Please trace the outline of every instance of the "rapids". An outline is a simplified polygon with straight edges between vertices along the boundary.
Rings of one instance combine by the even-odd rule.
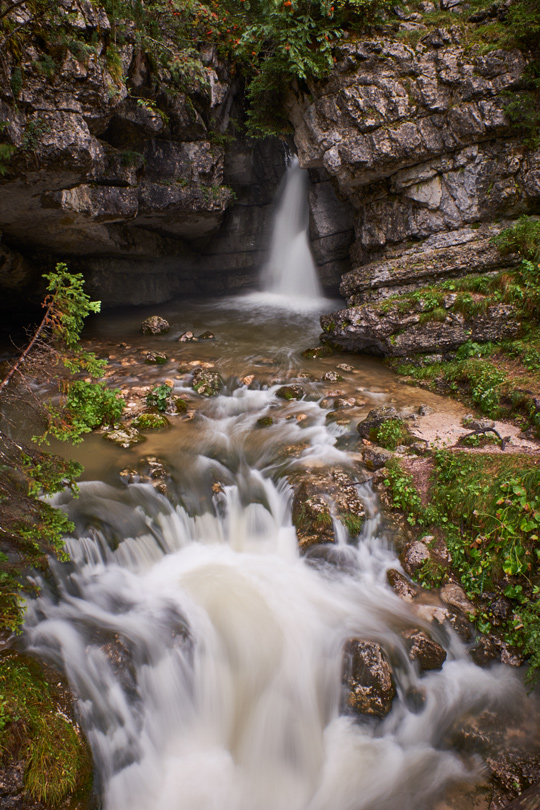
[[[483,771],[480,757],[453,750],[450,740],[460,724],[487,711],[515,710],[524,692],[510,667],[478,668],[467,659],[463,645],[449,627],[434,632],[449,654],[442,670],[421,675],[408,660],[400,630],[429,625],[387,585],[386,570],[400,566],[371,488],[358,466],[354,448],[355,425],[330,421],[322,398],[338,394],[319,380],[339,359],[304,360],[299,353],[317,339],[316,315],[250,297],[222,302],[170,305],[161,311],[171,322],[171,333],[151,340],[171,355],[166,370],[142,365],[147,385],[173,374],[175,394],[193,399],[189,373],[172,374],[179,350],[184,362],[213,362],[226,381],[219,397],[198,402],[194,414],[172,417],[169,431],[149,435],[145,445],[122,451],[95,435],[72,453],[86,464],[86,477],[77,500],[68,491],[55,499],[77,526],[66,542],[71,562],[52,564],[54,578],[28,606],[25,639],[28,648],[65,670],[77,698],[79,714],[95,758],[97,791],[103,810],[419,810],[432,808],[453,784],[477,780]],[[351,542],[337,524],[338,547],[325,557],[300,557],[291,516],[290,473],[328,465],[341,466],[354,476],[368,515],[362,534]],[[344,644],[351,637],[380,642],[394,663],[397,695],[386,719],[356,718],[344,706],[341,677]],[[427,400],[436,408],[438,397],[401,386],[379,362],[354,356],[345,381],[333,384],[358,398],[357,418],[382,401],[414,406]],[[133,315],[104,322],[94,338],[110,348],[128,337],[111,355],[127,389],[139,380],[137,368],[123,362],[150,342],[137,334]],[[121,468],[147,455],[158,455],[171,471],[166,494],[145,483],[119,478]],[[274,396],[281,383],[293,381],[305,386],[306,399],[288,403]],[[181,332],[204,327],[216,333],[216,341],[177,345]],[[409,697],[417,689],[426,695],[422,708]],[[272,415],[270,427],[257,427],[258,418]],[[326,308],[314,289],[312,307]]]

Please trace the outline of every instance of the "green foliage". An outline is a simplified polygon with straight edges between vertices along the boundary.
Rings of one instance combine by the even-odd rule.
[[[493,237],[492,241],[503,255],[518,252],[524,259],[532,261],[540,261],[540,219],[535,218],[528,216],[522,215],[513,226],[503,230],[497,235]]]
[[[349,513],[350,514],[341,515],[340,520],[347,530],[349,536],[353,538],[358,536],[361,532],[364,524],[364,517]]]
[[[389,489],[394,507],[403,511],[407,520],[411,525],[415,525],[422,520],[423,510],[421,499],[419,494],[413,482],[412,476],[404,470],[399,460],[394,458],[389,460],[386,466],[386,478],[384,482]]]
[[[390,450],[394,450],[400,445],[411,443],[411,435],[402,419],[398,418],[385,420],[378,428],[373,429],[370,433],[370,439],[381,446]]]
[[[141,431],[150,430],[160,430],[166,428],[169,424],[167,418],[160,414],[150,413],[144,413],[136,417],[132,422],[132,426]]]
[[[115,425],[120,419],[124,409],[124,402],[118,391],[109,389],[103,382],[87,382],[82,380],[70,381],[64,385],[64,395],[61,407],[57,408],[52,405],[48,405],[48,426],[46,435],[51,435],[62,441],[70,441],[75,444],[81,443],[84,435],[99,427]]]
[[[161,384],[154,387],[153,390],[146,395],[146,407],[155,408],[162,413],[171,405],[172,387],[166,384]]]
[[[49,806],[59,804],[66,796],[82,786],[81,781],[89,779],[91,770],[90,756],[87,747],[77,734],[73,725],[66,716],[60,690],[56,694],[36,662],[13,653],[4,653],[1,660],[0,675],[0,750],[2,761],[22,760],[24,764],[24,783],[27,794],[34,799]]]

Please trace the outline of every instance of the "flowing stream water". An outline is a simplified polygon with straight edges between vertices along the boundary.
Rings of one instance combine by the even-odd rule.
[[[176,393],[194,404],[188,414],[171,417],[169,430],[149,435],[145,444],[124,451],[95,435],[69,454],[82,459],[87,469],[78,500],[66,493],[56,499],[75,523],[77,533],[66,540],[71,562],[53,564],[54,579],[29,606],[26,628],[27,647],[64,669],[77,697],[79,714],[94,753],[98,792],[104,810],[419,810],[432,807],[453,783],[477,779],[482,767],[479,758],[453,750],[449,741],[459,724],[488,710],[503,712],[523,698],[518,681],[510,667],[478,668],[467,659],[463,645],[448,627],[434,632],[449,654],[442,670],[421,675],[407,659],[401,632],[405,627],[430,627],[413,606],[399,599],[387,584],[386,570],[400,567],[390,538],[381,523],[377,501],[355,455],[355,424],[373,405],[389,401],[412,409],[423,401],[436,408],[439,398],[401,385],[376,359],[345,357],[351,368],[342,382],[327,384],[320,377],[344,358],[303,359],[300,351],[317,342],[317,310],[332,307],[310,287],[312,313],[292,299],[305,293],[307,281],[292,282],[299,268],[309,267],[304,215],[283,217],[294,246],[283,282],[269,284],[274,296],[286,295],[285,302],[258,296],[215,302],[170,305],[161,311],[171,322],[170,334],[149,339],[137,333],[140,314],[101,320],[94,345],[106,350],[125,387],[172,378]],[[337,548],[328,557],[300,557],[291,516],[291,487],[286,477],[294,471],[319,469],[332,464],[350,471],[369,515],[360,536],[351,540],[337,523]],[[344,644],[353,637],[379,642],[393,661],[398,693],[386,719],[357,718],[344,708],[341,675]],[[202,362],[215,365],[226,382],[221,395],[205,400],[191,391],[189,367]],[[135,473],[120,476],[123,468],[157,456],[169,472],[161,491]],[[328,420],[324,397],[356,396],[351,420]],[[281,383],[301,383],[307,394],[302,401],[286,402],[274,396]],[[151,346],[170,354],[166,368],[145,366],[140,354]],[[177,344],[180,333],[211,328],[217,340]],[[268,262],[274,269],[284,262],[282,243]],[[422,707],[408,699],[414,689],[425,696]],[[273,424],[261,429],[256,421],[270,414]]]

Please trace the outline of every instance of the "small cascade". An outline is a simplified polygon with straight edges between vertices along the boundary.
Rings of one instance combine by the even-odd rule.
[[[316,269],[310,249],[308,236],[309,214],[307,199],[307,173],[300,168],[297,157],[292,157],[280,191],[280,199],[276,214],[269,258],[263,269],[262,278],[263,291],[268,293],[302,301],[320,299],[322,292]]]

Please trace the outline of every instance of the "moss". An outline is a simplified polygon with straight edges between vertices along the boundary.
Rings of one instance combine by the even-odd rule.
[[[10,651],[0,654],[0,692],[3,697],[0,703],[0,751],[3,762],[22,762],[24,766],[24,783],[28,796],[49,805],[55,805],[73,794],[89,794],[91,789],[92,764],[89,749],[77,726],[69,718],[70,708],[57,673],[45,670],[37,661]]]
[[[350,513],[340,516],[341,523],[345,526],[350,537],[357,537],[362,530],[364,523],[364,517]]]
[[[256,427],[263,428],[268,427],[274,424],[274,419],[269,416],[265,416],[260,418],[256,421]]]
[[[169,423],[166,417],[158,413],[142,413],[133,420],[132,425],[134,427],[138,430],[144,431],[153,430],[160,430],[169,426]]]

